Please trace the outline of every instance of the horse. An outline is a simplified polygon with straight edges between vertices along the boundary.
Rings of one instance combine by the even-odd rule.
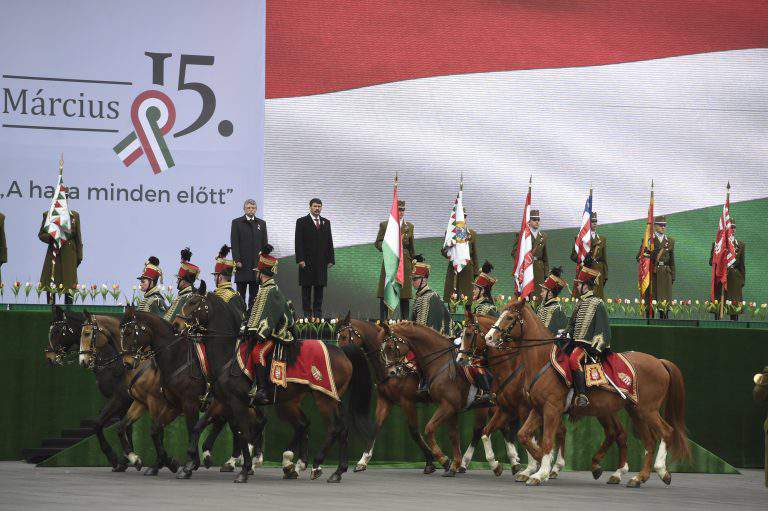
[[[327,351],[335,387],[340,398],[349,390],[349,398],[344,407],[336,399],[304,384],[288,382],[285,388],[277,387],[275,391],[275,409],[279,418],[293,426],[294,436],[283,456],[283,466],[284,478],[295,479],[298,475],[293,459],[295,449],[299,454],[299,469],[308,459],[308,443],[309,421],[299,406],[306,395],[311,394],[326,423],[326,437],[313,461],[311,479],[317,479],[322,473],[322,464],[328,451],[336,440],[339,444],[339,464],[336,470],[327,480],[331,483],[338,483],[348,468],[348,445],[349,425],[355,426],[363,433],[367,428],[367,418],[371,395],[371,378],[368,366],[362,351],[355,346],[337,347],[329,344]],[[191,321],[190,333],[197,333],[205,344],[213,372],[217,374],[214,387],[217,398],[223,400],[233,411],[248,406],[251,382],[237,363],[232,363],[232,353],[223,342],[215,342],[216,339],[237,339],[240,327],[229,312],[227,304],[214,293],[192,296],[182,309],[182,314]],[[300,353],[303,341],[295,340],[288,347],[287,362],[290,366]],[[242,434],[248,439],[250,432],[241,430]]]
[[[570,407],[570,417],[595,416],[606,420],[623,408],[627,411],[633,423],[635,434],[639,436],[645,446],[645,458],[640,472],[629,480],[627,487],[639,487],[649,479],[651,465],[665,484],[671,484],[671,475],[666,466],[667,450],[677,460],[691,457],[685,430],[685,389],[682,375],[675,363],[640,352],[628,352],[624,355],[634,367],[637,381],[642,390],[637,404],[614,393],[600,389],[592,390],[589,406],[584,408]],[[540,462],[540,469],[525,482],[529,486],[540,485],[547,479],[554,434],[562,424],[562,412],[570,406],[565,400],[569,390],[549,362],[553,336],[523,300],[512,300],[506,305],[498,319],[486,336],[486,343],[494,347],[506,342],[520,351],[525,367],[525,388],[528,392],[531,411],[517,437]],[[538,446],[531,442],[534,430],[543,425],[541,441]],[[652,456],[657,439],[661,440],[654,464]],[[664,406],[664,418],[659,412]]]
[[[491,443],[485,438],[515,416],[521,425],[528,416],[530,409],[524,387],[524,373],[525,365],[521,362],[520,350],[510,347],[491,347],[486,344],[485,336],[498,318],[491,316],[475,315],[468,311],[462,336],[462,349],[459,357],[466,356],[473,358],[479,354],[487,353],[488,367],[495,373],[494,390],[497,396],[498,409],[482,433],[487,459],[495,475],[501,475],[501,468],[495,457]],[[619,467],[624,467],[627,459],[626,433],[615,415],[609,419],[598,417],[605,431],[605,438],[592,460],[592,473],[597,480],[603,472],[600,463],[609,448],[615,441],[619,449]],[[556,460],[549,474],[549,479],[557,478],[565,463],[565,427],[561,424],[557,434],[558,451],[552,453],[552,458]],[[535,458],[529,453],[529,466],[517,474],[515,480],[523,483],[539,468]],[[609,484],[617,484],[620,480],[621,471],[609,478]]]
[[[424,474],[435,473],[434,455],[420,433],[416,408],[418,402],[428,402],[418,397],[418,375],[411,371],[399,377],[391,377],[386,371],[381,360],[378,336],[381,328],[372,322],[351,319],[351,312],[345,318],[338,318],[337,341],[338,345],[354,344],[362,350],[371,368],[376,385],[377,400],[374,429],[371,439],[356,466],[354,472],[365,471],[372,457],[376,438],[394,406],[399,404],[405,415],[409,434],[421,451],[425,459]],[[481,433],[489,415],[488,408],[476,410],[472,440],[462,460],[459,472],[465,472],[471,460],[474,449],[480,440]],[[510,444],[508,438],[514,438],[509,429],[504,429],[505,440]]]
[[[404,320],[391,326],[384,322],[378,337],[382,359],[385,367],[392,376],[402,373],[407,364],[406,355],[413,351],[416,360],[429,382],[429,395],[439,405],[424,429],[428,446],[439,463],[444,465],[450,460],[441,450],[435,439],[436,430],[442,424],[446,422],[453,458],[443,474],[444,477],[454,477],[461,466],[462,458],[460,447],[458,420],[458,413],[465,409],[471,385],[465,378],[457,378],[457,366],[453,352],[456,348],[451,340],[431,328]]]

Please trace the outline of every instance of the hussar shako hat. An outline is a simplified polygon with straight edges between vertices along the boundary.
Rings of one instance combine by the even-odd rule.
[[[489,261],[485,261],[481,268],[481,272],[478,276],[474,282],[474,285],[483,288],[490,290],[497,281],[498,280],[490,276],[493,269],[493,265]]]
[[[137,277],[137,280],[146,279],[157,281],[162,281],[162,277],[163,273],[159,266],[160,262],[158,258],[154,256],[150,256],[146,262],[143,270],[140,276]]]
[[[226,244],[222,246],[216,259],[213,275],[220,274],[230,276],[234,273],[236,266],[235,260],[226,258],[230,251],[230,247]]]
[[[562,271],[562,267],[553,267],[550,272],[550,273],[540,286],[551,291],[556,294],[566,286],[566,282],[561,278]]]
[[[577,271],[576,275],[574,279],[575,282],[581,282],[589,284],[593,284],[597,278],[600,274],[600,272],[589,267],[589,265],[593,263],[593,259],[590,253],[585,259],[583,264],[580,265]]]
[[[260,253],[258,263],[256,270],[270,276],[274,276],[277,271],[278,263],[278,259],[270,255],[273,250],[272,244],[265,245]]]
[[[532,209],[530,212],[530,220],[533,221],[540,221],[540,213],[538,209]]]
[[[414,256],[412,263],[411,277],[429,277],[431,266],[425,262],[423,257],[421,254]]]
[[[181,251],[181,264],[176,276],[181,279],[192,283],[199,277],[200,269],[197,265],[192,264],[190,261],[192,254],[191,250],[187,247]]]
[[[654,223],[655,225],[666,226],[667,224],[666,217],[664,216],[656,216],[654,219]]]

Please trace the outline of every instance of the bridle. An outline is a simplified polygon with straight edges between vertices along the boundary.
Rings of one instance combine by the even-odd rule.
[[[81,348],[79,351],[79,355],[89,355],[91,358],[90,369],[95,371],[101,368],[109,366],[117,360],[122,354],[118,351],[116,355],[102,362],[97,363],[97,359],[99,352],[97,344],[97,340],[100,333],[105,339],[105,346],[109,341],[111,337],[108,331],[106,332],[100,327],[96,319],[92,318],[83,324],[83,331],[86,327],[90,328],[91,341],[90,342],[90,349],[86,350],[82,350],[82,339],[81,342]]]
[[[386,369],[393,369],[398,375],[403,375],[414,371],[412,364],[407,359],[407,353],[413,350],[409,342],[401,338],[389,330],[379,348],[379,355]],[[457,348],[452,344],[448,346],[422,356],[423,360],[419,364],[422,371],[445,354],[453,351]],[[399,355],[397,358],[391,358],[387,352],[395,350]],[[449,362],[453,361],[453,356],[451,356]],[[391,341],[392,347],[387,346]]]
[[[363,336],[356,327],[350,324],[347,324],[342,326],[338,329],[336,337],[337,343],[339,342],[342,334],[346,332],[348,333],[349,343],[354,344],[355,338],[360,339],[362,347],[363,346],[362,339],[363,341]]]
[[[75,335],[75,331],[66,319],[59,320],[51,321],[49,328],[48,344],[44,350],[45,355],[46,354],[50,353],[55,355],[55,361],[57,364],[64,365],[65,361],[61,360],[69,353],[69,349],[61,345],[54,347],[53,342],[53,333],[57,331],[62,338]],[[66,363],[74,363],[77,361],[73,359]],[[69,345],[70,347],[74,342],[74,341]]]
[[[131,356],[134,360],[134,367],[141,361],[154,357],[154,351],[147,346],[139,346],[138,341],[141,332],[147,332],[147,326],[143,322],[140,326],[134,315],[134,318],[121,324],[120,329],[120,348],[118,356]],[[124,341],[129,334],[133,335],[135,347],[131,349],[126,349]]]
[[[509,314],[510,310],[504,310],[498,320],[489,328],[489,332],[495,331],[499,332],[499,340],[494,342],[492,346],[498,349],[513,349],[513,346],[504,346],[503,344],[514,339],[512,334],[518,323],[520,326],[520,338],[522,339],[524,336],[525,321],[521,314],[519,313],[515,316],[511,324],[504,328],[503,329],[499,327],[499,323]]]

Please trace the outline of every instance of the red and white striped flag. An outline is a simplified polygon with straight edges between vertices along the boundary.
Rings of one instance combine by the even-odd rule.
[[[719,221],[715,244],[712,257],[712,267],[711,298],[713,301],[720,298],[716,296],[715,290],[717,281],[721,282],[722,290],[727,290],[727,275],[728,269],[734,264],[736,259],[735,248],[733,241],[733,232],[729,209],[730,184],[727,184],[727,190],[726,201]]]
[[[532,236],[529,225],[530,217],[531,187],[529,182],[528,192],[526,198],[521,227],[518,239],[518,251],[516,257],[516,261],[514,274],[515,282],[515,288],[520,298],[525,298],[534,291],[534,280],[532,248]]]
[[[592,204],[592,189],[590,188],[589,196],[585,204],[579,231],[575,239],[575,250],[578,258],[577,267],[577,274],[578,272],[578,268],[582,263],[591,249],[592,231],[591,226]]]

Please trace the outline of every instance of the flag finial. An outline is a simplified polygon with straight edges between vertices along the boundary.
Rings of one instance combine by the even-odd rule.
[[[729,180],[727,183],[727,190],[730,190],[731,186]]]
[[[651,186],[652,190],[654,187],[654,181],[652,178]]]
[[[59,167],[59,172],[60,176],[62,175],[63,171],[63,154],[62,152],[60,156]]]

